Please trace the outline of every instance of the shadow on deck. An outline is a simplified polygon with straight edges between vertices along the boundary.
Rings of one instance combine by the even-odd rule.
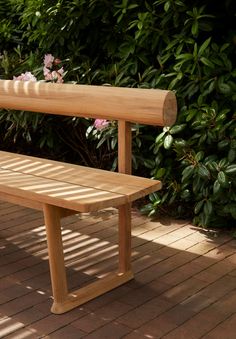
[[[44,222],[40,212],[1,202],[0,211],[0,337],[21,339],[38,338],[77,338],[123,338],[136,339],[140,338],[191,339],[203,338],[212,339],[223,338],[236,339],[236,242],[229,234],[207,231],[197,228],[185,221],[174,221],[166,218],[154,221],[140,215],[137,211],[133,211],[132,263],[135,274],[134,280],[63,315],[54,315],[50,313],[51,299],[51,292]],[[65,257],[70,288],[84,284],[90,280],[104,276],[117,266],[117,214],[115,210],[107,210],[89,215],[85,214],[68,217],[63,220],[63,233]]]

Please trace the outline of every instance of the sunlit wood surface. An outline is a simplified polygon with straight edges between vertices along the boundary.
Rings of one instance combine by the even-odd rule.
[[[176,120],[177,107],[176,98],[174,92],[166,90],[137,88],[126,88],[107,86],[99,86],[68,84],[60,84],[40,82],[5,80],[0,80],[0,107],[19,110],[26,110],[31,111],[82,117],[101,118],[112,120],[120,120],[161,126],[165,125],[170,127]]]
[[[157,190],[161,188],[160,181],[132,176],[80,166],[57,162],[49,160],[36,158],[0,151],[0,197],[2,192],[6,194],[10,194],[16,197],[26,198],[37,202],[46,203],[83,212],[93,211],[104,208],[113,206],[113,207],[130,202]]]

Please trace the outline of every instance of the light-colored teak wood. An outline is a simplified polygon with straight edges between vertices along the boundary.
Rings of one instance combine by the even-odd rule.
[[[119,139],[118,146],[118,169],[119,173],[130,174],[131,174],[132,170],[132,138],[131,123],[126,121],[119,120],[118,123],[118,141]]]
[[[116,207],[135,200],[161,188],[161,182],[156,180],[127,175],[122,173],[117,173],[81,166],[68,164],[59,162],[0,151],[0,194],[12,196],[19,198],[19,205],[22,199],[31,201],[42,204],[44,203],[53,205],[71,210],[82,212],[90,212],[109,207]]]
[[[61,233],[60,216],[60,212],[58,207],[52,206],[44,203],[43,209],[46,229],[47,237],[48,250],[50,270],[52,288],[54,299],[54,304],[62,304],[66,300],[68,293],[67,282],[65,268],[63,250],[62,238]]]
[[[46,229],[52,289],[54,300],[51,311],[56,314],[64,313],[112,289],[117,287],[133,278],[131,263],[131,203],[136,200],[160,189],[161,181],[144,178],[131,175],[132,161],[132,135],[131,122],[163,126],[174,124],[177,112],[175,95],[170,91],[112,87],[42,83],[38,83],[0,80],[0,107],[4,108],[36,112],[118,120],[118,173],[91,168],[23,155],[0,151],[0,199],[6,201],[41,210],[44,214]],[[109,275],[74,291],[68,291],[61,230],[61,218],[74,213],[96,211],[110,207],[118,207],[119,215],[118,228],[119,262],[117,270]]]
[[[62,314],[91,300],[113,289],[118,287],[123,284],[133,279],[134,275],[132,271],[128,271],[124,273],[117,273],[115,272],[110,274],[104,278],[98,280],[89,284],[89,285],[82,287],[77,290],[67,294],[67,295],[63,302],[58,302],[54,301],[51,309],[52,313],[58,314]]]
[[[126,203],[118,208],[119,217],[118,221],[119,233],[119,272],[123,273],[127,272],[131,270],[131,203]],[[118,169],[119,173],[131,174],[132,170],[132,136],[131,123],[126,121],[118,120],[118,141],[119,139],[118,148]]]
[[[166,125],[168,126],[174,124],[176,117],[176,99],[174,93],[167,90],[151,89],[129,88],[124,88],[108,86],[96,86],[68,84],[59,84],[40,82],[27,82],[7,80],[0,80],[0,107],[12,109],[23,110],[73,116],[96,118],[101,118],[113,120],[120,120],[161,126]]]

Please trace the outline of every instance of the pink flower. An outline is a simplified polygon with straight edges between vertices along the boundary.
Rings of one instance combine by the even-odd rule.
[[[23,73],[20,75],[16,77],[14,75],[13,80],[27,81],[31,81],[36,82],[37,80],[35,76],[30,72],[26,72],[24,73]]]
[[[51,55],[53,54],[46,54],[44,57],[44,66],[48,68],[51,68],[54,60],[54,56]]]
[[[64,68],[62,67],[57,71],[60,75],[61,73],[61,77],[62,76],[64,72]]]
[[[53,77],[51,72],[50,71],[46,73],[44,73],[45,80],[49,81],[53,80]]]
[[[94,122],[94,127],[98,130],[102,130],[107,127],[108,127],[109,123],[110,122],[104,119],[96,119]]]
[[[43,69],[43,73],[45,77],[50,73],[51,73],[49,69],[48,68],[44,66]]]
[[[52,71],[52,72],[46,68],[45,67],[44,73],[44,77],[46,81],[51,81],[59,83],[63,83],[64,81],[62,77],[62,71],[60,70],[56,71]]]
[[[58,72],[60,71],[52,71],[52,76],[53,80],[57,82],[58,83],[62,83],[63,81],[62,75]]]

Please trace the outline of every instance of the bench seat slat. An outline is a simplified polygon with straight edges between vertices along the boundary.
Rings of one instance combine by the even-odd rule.
[[[161,187],[160,181],[134,176],[133,175],[128,177],[126,174],[116,173],[109,171],[72,164],[64,163],[56,161],[17,154],[1,151],[0,152],[0,166],[1,168],[19,171],[22,173],[30,174],[58,180],[66,181],[72,183],[84,185],[91,185],[96,188],[110,190],[117,193],[126,194],[128,188],[128,194],[132,194],[132,187],[134,191],[154,185],[159,185],[159,190]],[[105,186],[104,188],[102,180],[105,180]]]
[[[91,187],[87,187],[60,182],[55,180],[47,179],[17,172],[13,172],[9,170],[0,169],[0,190],[11,195],[21,197],[61,207],[71,209],[82,212],[87,212],[96,210],[99,208],[105,208],[109,206],[116,205],[116,206],[127,202],[126,196],[113,193],[108,191],[98,190]]]
[[[82,212],[94,211],[99,209],[113,206],[114,207],[133,201],[150,193],[160,189],[161,185],[159,181],[117,173],[75,165],[21,155],[0,151],[0,183],[1,191],[8,194],[21,197],[26,197],[39,202],[46,203]]]

